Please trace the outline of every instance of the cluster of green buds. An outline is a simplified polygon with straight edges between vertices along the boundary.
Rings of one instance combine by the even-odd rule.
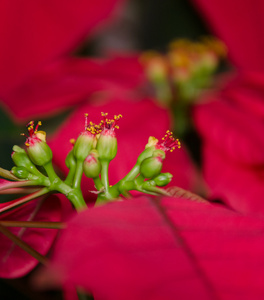
[[[109,119],[107,113],[102,113],[102,120],[98,125],[88,121],[88,114],[85,114],[85,123],[84,130],[79,135],[76,140],[71,141],[73,145],[72,150],[68,153],[65,163],[69,170],[67,177],[63,180],[57,175],[53,167],[52,160],[52,152],[46,141],[46,135],[44,131],[39,131],[40,121],[34,129],[34,123],[32,120],[28,125],[28,131],[29,135],[22,134],[27,137],[25,144],[26,150],[18,146],[13,147],[12,159],[15,165],[10,172],[15,181],[14,186],[26,187],[31,186],[40,187],[37,196],[47,193],[59,192],[66,196],[77,210],[81,210],[86,206],[81,189],[81,182],[83,174],[87,177],[93,180],[96,191],[91,191],[97,194],[97,199],[96,204],[102,203],[123,197],[129,197],[132,191],[137,191],[154,195],[167,193],[161,188],[165,186],[173,179],[171,173],[162,173],[162,167],[167,151],[172,151],[176,148],[180,148],[180,143],[178,139],[174,139],[171,132],[168,130],[160,143],[155,137],[150,137],[148,143],[143,151],[138,157],[135,165],[127,175],[114,185],[110,186],[108,172],[110,162],[117,156],[117,143],[116,132],[121,115],[116,115],[113,119]],[[27,200],[33,199],[35,194],[27,197]]]
[[[226,57],[226,46],[220,41],[211,37],[201,39],[203,40],[195,42],[184,39],[176,40],[170,44],[168,52],[164,54],[154,51],[150,51],[143,54],[141,58],[145,71],[147,77],[156,89],[158,99],[165,104],[172,100],[174,93],[176,93],[176,97],[189,102],[193,101],[197,96],[201,90],[210,86],[212,82],[213,75],[217,69],[222,58]]]
[[[221,41],[212,37],[207,37],[195,42],[184,39],[180,39],[173,42],[169,45],[168,51],[164,54],[154,51],[147,52],[142,55],[141,60],[146,75],[154,90],[157,99],[161,105],[168,106],[175,111],[175,119],[178,124],[175,130],[180,137],[186,129],[186,122],[189,122],[187,114],[190,104],[194,103],[202,92],[206,89],[211,87],[220,63],[226,55],[226,47]]]

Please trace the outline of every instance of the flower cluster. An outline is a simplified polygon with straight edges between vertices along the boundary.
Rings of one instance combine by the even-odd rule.
[[[196,42],[184,39],[176,40],[170,44],[168,52],[164,54],[154,51],[144,53],[141,57],[141,61],[144,68],[146,76],[150,83],[157,99],[161,105],[170,108],[174,115],[174,130],[182,139],[189,129],[191,123],[190,116],[190,106],[196,102],[198,98],[204,90],[210,88],[215,82],[214,76],[222,59],[226,56],[226,47],[222,42],[214,38],[209,37]]]
[[[89,115],[85,114],[85,124],[84,129],[79,135],[76,140],[71,140],[73,146],[66,158],[65,163],[69,170],[65,180],[62,180],[56,173],[53,167],[52,160],[52,151],[46,141],[46,133],[43,131],[39,131],[40,122],[35,126],[32,120],[28,125],[28,135],[22,134],[27,138],[25,144],[27,149],[25,150],[18,146],[13,147],[12,159],[15,165],[7,176],[13,176],[14,181],[20,181],[20,187],[37,186],[41,194],[56,192],[64,194],[78,211],[86,207],[81,188],[81,182],[83,174],[87,177],[92,179],[95,187],[97,191],[93,191],[97,196],[96,205],[122,197],[129,197],[132,190],[154,195],[168,193],[160,187],[167,185],[171,180],[173,176],[169,173],[162,173],[163,162],[167,152],[181,147],[179,140],[173,137],[172,132],[167,131],[160,143],[155,137],[150,137],[148,142],[144,150],[138,157],[135,165],[125,176],[114,185],[109,185],[109,164],[117,156],[117,142],[116,131],[119,127],[118,124],[123,115],[115,115],[113,119],[109,118],[107,113],[101,113],[103,119],[97,125],[89,120]],[[26,196],[28,200],[34,199],[34,195],[30,196]]]
[[[191,102],[195,100],[202,89],[211,85],[212,81],[212,76],[217,69],[218,66],[221,59],[226,56],[226,47],[221,41],[211,37],[207,37],[200,41],[194,42],[184,39],[177,40],[171,43],[169,47],[169,51],[165,54],[153,51],[147,52],[143,54],[141,60],[145,68],[145,72],[150,82],[154,84],[158,97],[163,103],[168,104],[173,98],[175,94],[182,100],[187,102]]]

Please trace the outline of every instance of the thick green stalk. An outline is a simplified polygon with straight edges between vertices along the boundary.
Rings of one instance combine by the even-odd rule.
[[[77,160],[76,166],[75,173],[73,180],[72,187],[75,188],[80,188],[81,182],[83,171],[83,161],[81,160]]]
[[[102,161],[101,162],[102,167],[101,174],[101,180],[103,185],[105,189],[105,193],[107,197],[109,194],[109,180],[108,175],[109,161],[104,160]]]
[[[71,186],[75,175],[76,169],[76,167],[71,167],[69,170],[68,174],[64,182],[66,184]]]
[[[96,189],[99,191],[102,190],[103,186],[104,187],[99,176],[94,178],[93,179]]]
[[[48,175],[51,182],[51,184],[49,188],[52,192],[53,191],[55,190],[64,194],[71,201],[75,208],[79,211],[87,207],[87,206],[83,198],[82,192],[78,186],[79,179],[80,175],[77,175],[76,182],[75,180],[76,187],[72,188],[66,184],[59,178],[55,172],[51,163],[47,163],[49,164],[44,165],[44,167]],[[78,164],[77,162],[77,168],[75,169],[78,169]],[[81,171],[82,169],[82,164],[81,166]]]
[[[125,177],[118,182],[129,181],[134,180],[139,173],[140,169],[140,163],[137,162],[135,165]]]

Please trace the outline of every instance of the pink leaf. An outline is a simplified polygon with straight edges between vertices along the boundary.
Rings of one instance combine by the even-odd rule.
[[[0,277],[7,278],[14,278],[24,276],[37,265],[38,261],[12,242],[12,241],[0,233],[0,241],[1,245],[0,250],[0,255],[1,259],[0,264]],[[29,202],[11,211],[0,215],[0,220],[21,221],[44,221],[56,222],[61,220],[60,204],[57,197],[52,196],[43,202],[43,198]],[[35,250],[41,254],[46,255],[50,248],[56,236],[57,230],[52,229],[26,228],[14,228],[10,228],[10,231],[27,243]]]
[[[110,204],[82,212],[69,222],[56,246],[51,266],[38,276],[38,284],[42,286],[53,285],[73,285],[81,287],[93,294],[96,300],[118,300],[125,299],[129,300],[190,299],[230,299],[235,300],[262,299],[264,295],[263,276],[264,227],[263,218],[244,216],[220,206],[174,198],[153,198],[141,197],[133,200]]]

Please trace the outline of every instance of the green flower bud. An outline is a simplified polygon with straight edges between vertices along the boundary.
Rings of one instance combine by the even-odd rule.
[[[95,148],[96,144],[97,141],[96,136],[100,131],[100,126],[88,121],[88,115],[86,112],[85,117],[85,131],[81,132],[75,143],[73,148],[73,152],[74,156],[77,160],[84,161],[85,159],[93,148]]]
[[[34,130],[34,121],[30,121],[28,125],[28,129],[29,135],[27,138],[25,145],[27,146],[27,152],[29,157],[34,164],[39,166],[43,166],[48,163],[52,160],[52,152],[49,146],[47,145],[46,140],[46,133],[43,131],[38,131],[38,127],[42,124],[39,121]]]
[[[92,150],[88,156],[86,158],[83,165],[84,173],[88,178],[94,178],[98,177],[101,171],[101,164],[99,160],[98,159],[98,153],[96,150]]]
[[[155,156],[157,157],[151,157],[144,159],[140,166],[140,173],[146,178],[152,178],[157,176],[161,172],[163,159],[159,156]]]
[[[117,153],[117,140],[115,136],[102,133],[99,138],[98,140],[96,150],[97,148],[97,150],[101,161],[102,160],[110,161],[114,159]]]
[[[29,174],[29,171],[24,167],[13,167],[11,171],[17,178],[24,179],[28,178]]]
[[[13,167],[11,171],[12,171],[12,172],[17,178],[31,180],[38,180],[39,178],[39,177],[32,174],[24,167]]]
[[[137,161],[138,164],[141,164],[143,160],[149,157],[151,157],[156,148],[154,147],[156,146],[149,146],[151,147],[146,147],[144,151],[138,156]]]
[[[122,116],[120,115],[116,116],[115,114],[114,119],[106,119],[107,113],[101,113],[104,118],[102,122],[101,123],[102,128],[103,128],[97,143],[97,147],[96,148],[98,152],[101,161],[102,160],[109,161],[113,160],[117,153],[117,141],[115,131],[115,129],[118,129],[119,127],[117,124],[119,120]]]
[[[36,175],[40,174],[39,173],[39,171],[29,158],[25,150],[16,145],[13,148],[13,152],[11,155],[12,159],[16,166],[23,167],[24,167],[30,172]]]
[[[153,180],[157,186],[158,186],[162,187],[167,185],[171,180],[173,176],[171,175],[173,174],[167,173],[162,173],[160,174],[154,178],[153,179]]]
[[[47,143],[35,137],[34,139],[31,139],[30,143],[27,150],[28,154],[29,157],[34,164],[39,166],[43,166],[50,162],[52,159],[52,152],[50,148],[47,144]]]
[[[73,150],[74,157],[78,160],[82,160],[82,161],[87,157],[93,146],[96,140],[96,135],[88,131],[85,131],[81,133],[77,139],[74,145]]]
[[[154,151],[153,152],[152,156],[155,157],[159,157],[163,160],[164,160],[166,156],[164,151],[160,149],[158,149]]]

